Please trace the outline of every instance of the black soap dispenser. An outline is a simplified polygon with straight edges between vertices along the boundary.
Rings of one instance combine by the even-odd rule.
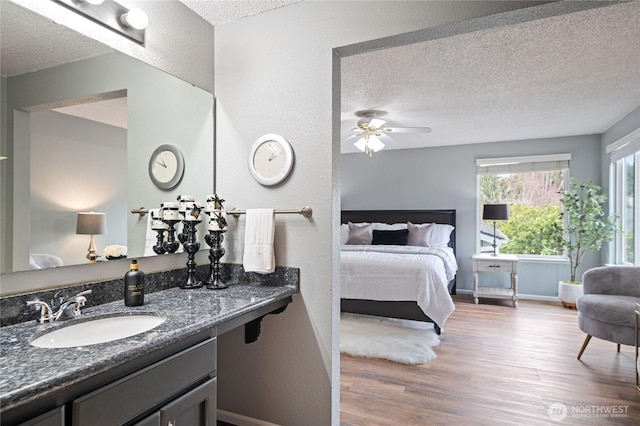
[[[124,275],[124,300],[126,306],[140,306],[144,304],[144,273],[139,270],[139,266],[136,259],[131,260],[130,270]]]

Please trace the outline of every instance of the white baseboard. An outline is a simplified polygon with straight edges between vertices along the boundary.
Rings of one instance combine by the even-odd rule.
[[[230,412],[224,410],[218,409],[217,412],[217,419],[237,426],[279,426],[279,425],[265,421],[253,418]]]
[[[556,296],[531,295],[527,294],[520,294],[519,292],[518,297],[519,300],[532,300],[543,301],[556,302],[560,303],[560,299]],[[473,294],[473,290],[465,289],[457,289],[457,293],[462,294]]]

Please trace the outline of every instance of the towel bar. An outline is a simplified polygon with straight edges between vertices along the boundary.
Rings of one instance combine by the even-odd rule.
[[[302,208],[297,210],[274,210],[274,214],[300,214],[306,218],[310,218],[312,216],[313,212],[311,207],[306,206]],[[235,216],[243,214],[246,214],[246,210],[241,210],[233,208],[235,209],[230,209],[226,211],[227,214]]]
[[[144,217],[149,211],[143,207],[142,207],[135,209],[131,209],[131,213],[134,214],[138,214],[141,216],[139,217]]]

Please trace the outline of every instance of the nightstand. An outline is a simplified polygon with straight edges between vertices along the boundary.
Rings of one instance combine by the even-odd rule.
[[[511,299],[515,309],[517,306],[517,275],[518,259],[516,255],[508,254],[500,254],[496,255],[488,254],[477,254],[472,256],[473,264],[473,272],[474,288],[473,295],[476,305],[479,301],[479,297],[502,299]],[[505,288],[485,286],[481,286],[479,282],[479,272],[497,272],[510,274],[510,288]]]

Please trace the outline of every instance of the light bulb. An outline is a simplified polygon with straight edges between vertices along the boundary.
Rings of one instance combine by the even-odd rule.
[[[148,24],[148,18],[145,12],[137,8],[133,8],[126,13],[121,16],[121,21],[123,25],[136,29],[141,30],[146,28]]]
[[[373,150],[375,152],[377,152],[385,147],[385,144],[377,137],[373,135],[370,135],[368,139],[368,144],[369,148]]]
[[[364,152],[366,147],[367,147],[367,143],[366,139],[362,138],[355,142],[354,144],[356,148],[363,152]]]

